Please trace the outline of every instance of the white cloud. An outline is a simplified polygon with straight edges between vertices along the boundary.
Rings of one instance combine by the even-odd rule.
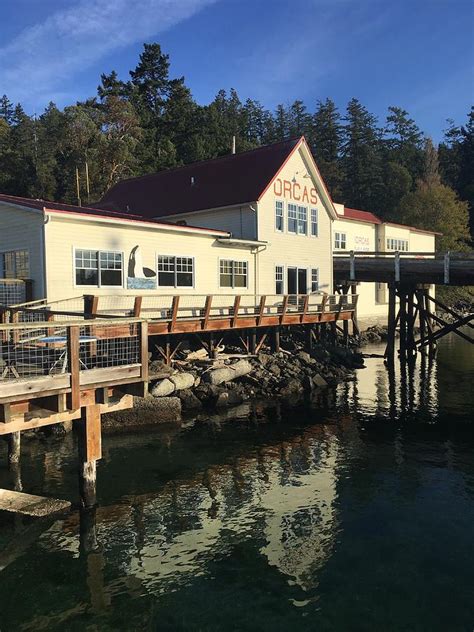
[[[81,0],[73,6],[50,15],[44,21],[26,29],[5,45],[0,48],[0,92],[14,93],[15,100],[26,100],[31,103],[46,94],[63,90],[65,83],[69,83],[77,72],[85,70],[104,56],[126,46],[151,38],[190,17],[217,0]]]

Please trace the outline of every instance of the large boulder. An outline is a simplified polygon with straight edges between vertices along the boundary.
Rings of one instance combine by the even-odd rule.
[[[150,394],[154,397],[165,397],[171,395],[175,390],[175,385],[170,379],[166,378],[156,383],[151,389]]]
[[[243,397],[239,393],[234,390],[228,391],[222,391],[219,395],[217,399],[215,404],[216,408],[220,408],[239,405],[243,402]]]
[[[181,401],[183,410],[188,411],[197,410],[202,408],[202,403],[190,389],[186,389],[178,392],[178,396]]]
[[[245,375],[251,373],[253,369],[252,365],[247,360],[240,360],[234,364],[223,368],[216,369],[203,375],[203,381],[204,381],[213,385],[219,385]]]
[[[171,376],[169,379],[173,384],[176,391],[188,389],[193,387],[195,383],[195,379],[194,375],[190,373],[182,372]]]
[[[102,417],[102,426],[105,431],[123,431],[130,427],[139,426],[149,426],[162,423],[179,422],[181,419],[181,402],[179,398],[175,397],[146,398],[134,397],[134,405],[132,409],[105,414]]]
[[[290,396],[297,395],[303,392],[303,386],[300,380],[295,379],[290,377],[284,384],[280,390],[280,395],[284,397],[288,397]]]
[[[313,376],[312,380],[315,386],[318,387],[324,387],[328,386],[328,382],[319,374],[317,374]]]
[[[168,377],[174,373],[174,369],[170,366],[159,360],[154,360],[149,363],[149,372],[150,376],[154,377],[155,379]]]

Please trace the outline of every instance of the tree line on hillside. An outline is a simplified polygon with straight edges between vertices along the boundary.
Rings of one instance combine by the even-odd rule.
[[[83,203],[97,201],[108,188],[121,179],[145,174],[230,153],[232,137],[236,136],[237,152],[304,134],[334,200],[352,207],[374,212],[384,219],[407,223],[444,232],[438,247],[460,250],[470,246],[468,222],[470,210],[474,230],[474,106],[465,125],[457,126],[451,121],[442,143],[436,149],[405,110],[399,107],[390,107],[383,125],[358,99],[352,98],[342,114],[332,100],[318,101],[312,113],[301,100],[278,106],[273,113],[251,98],[242,103],[235,90],[220,90],[210,105],[197,104],[183,78],[170,78],[168,56],[155,44],[146,44],[128,81],[122,81],[115,71],[102,75],[96,96],[61,109],[51,102],[39,117],[28,116],[20,104],[14,105],[5,94],[0,100],[0,192],[14,195],[76,203],[76,167],[81,175]],[[91,194],[85,195],[84,172],[87,163]]]

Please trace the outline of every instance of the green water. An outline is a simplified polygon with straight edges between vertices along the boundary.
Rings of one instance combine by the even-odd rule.
[[[235,417],[151,432],[104,438],[104,457],[99,466],[99,507],[94,517],[74,512],[63,519],[44,522],[0,513],[0,630],[62,630],[343,631],[473,631],[474,623],[474,348],[453,337],[443,340],[435,364],[390,376],[380,360],[370,358],[354,380],[298,407],[258,406],[238,410]],[[72,436],[62,440],[24,441],[21,477],[24,491],[72,499],[76,497],[75,448]],[[5,467],[0,468],[0,487],[12,487],[12,476]],[[5,463],[5,446],[1,443],[0,463]]]

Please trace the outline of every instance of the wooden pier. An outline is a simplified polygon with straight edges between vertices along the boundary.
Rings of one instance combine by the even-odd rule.
[[[315,295],[233,296],[96,296],[88,295],[54,303],[40,301],[19,306],[3,306],[0,310],[0,434],[9,438],[8,458],[12,465],[20,460],[21,432],[49,425],[73,422],[78,436],[80,493],[83,506],[90,507],[96,504],[96,463],[101,457],[101,414],[133,407],[133,395],[146,396],[149,378],[149,350],[157,351],[166,363],[171,363],[183,340],[196,337],[211,356],[222,339],[228,336],[238,337],[250,353],[257,353],[266,341],[278,352],[281,328],[304,328],[308,348],[327,327],[335,339],[337,323],[354,323],[357,296],[350,294],[332,295]]]
[[[388,283],[388,340],[385,355],[390,364],[394,361],[397,329],[400,337],[399,352],[401,360],[414,361],[418,351],[435,355],[437,340],[451,332],[474,344],[474,339],[460,329],[463,328],[473,329],[474,313],[461,314],[430,295],[430,285],[465,286],[474,285],[474,253],[451,253],[437,254],[422,252],[401,253],[359,252],[352,251],[346,255],[338,255],[334,257],[334,272],[335,282],[343,287],[353,287],[354,283],[363,282]],[[449,316],[449,320],[436,313],[436,307]],[[419,335],[416,334],[416,324],[419,324]]]

